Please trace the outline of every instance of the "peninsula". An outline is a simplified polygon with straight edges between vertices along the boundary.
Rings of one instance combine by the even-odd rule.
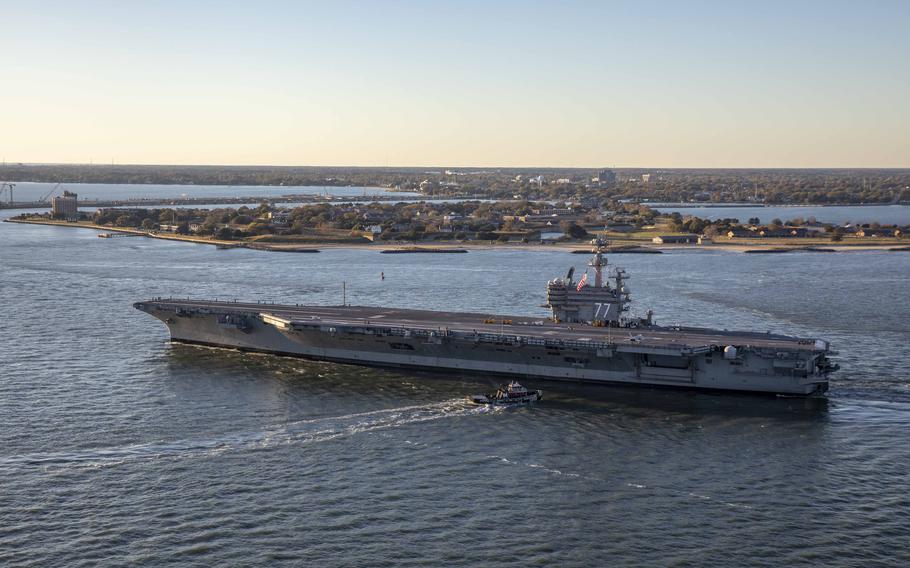
[[[654,252],[659,249],[706,248],[742,251],[833,250],[887,250],[904,245],[910,227],[822,223],[812,219],[770,220],[729,218],[712,220],[677,213],[665,214],[644,204],[610,201],[600,204],[536,202],[521,200],[394,203],[388,202],[357,203],[349,202],[309,204],[288,209],[266,201],[257,207],[219,208],[102,208],[90,214],[75,208],[77,196],[69,194],[54,205],[64,204],[49,214],[28,213],[12,218],[11,222],[62,226],[213,245],[228,248],[289,251],[329,247],[357,247],[414,252],[465,250],[494,247],[538,250],[542,247],[559,247],[575,250],[586,246],[592,235],[610,240],[615,252]]]

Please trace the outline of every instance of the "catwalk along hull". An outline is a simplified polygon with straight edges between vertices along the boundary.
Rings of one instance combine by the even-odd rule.
[[[531,318],[350,306],[306,306],[158,299],[134,304],[136,308],[157,317],[166,324],[174,341],[265,352],[356,364],[539,379],[804,395],[820,394],[827,390],[829,371],[833,368],[827,360],[828,346],[825,342],[776,335],[687,328],[642,327],[631,329],[571,325]]]

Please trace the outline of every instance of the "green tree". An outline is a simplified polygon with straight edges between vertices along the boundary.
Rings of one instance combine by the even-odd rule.
[[[257,220],[250,224],[247,228],[247,232],[252,235],[263,235],[272,233],[271,227],[267,223],[263,221]]]
[[[566,221],[560,222],[560,227],[564,234],[572,238],[577,239],[588,237],[588,233],[585,229],[574,222]]]

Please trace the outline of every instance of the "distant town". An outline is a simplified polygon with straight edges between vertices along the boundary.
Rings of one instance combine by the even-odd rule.
[[[171,184],[240,186],[333,187],[346,186],[383,188],[387,190],[417,192],[426,198],[457,198],[516,199],[528,201],[571,201],[590,207],[612,201],[702,203],[821,204],[869,204],[910,203],[910,169],[715,169],[613,168],[588,169],[576,168],[393,168],[233,166],[87,165],[20,164],[0,164],[0,179],[7,182]],[[0,205],[12,201],[12,195],[0,193]]]
[[[820,223],[812,217],[787,219],[727,218],[712,220],[676,213],[664,214],[647,204],[612,199],[601,203],[586,201],[531,201],[515,197],[506,200],[422,201],[415,202],[323,203],[287,208],[265,201],[256,207],[194,208],[101,208],[92,213],[80,211],[78,194],[66,191],[52,198],[50,213],[21,215],[12,220],[22,222],[63,224],[215,244],[282,250],[323,245],[390,244],[581,245],[595,236],[605,238],[620,247],[687,246],[761,246],[812,247],[824,243],[836,243],[841,246],[884,246],[901,244],[910,227],[893,225]],[[612,184],[612,171],[603,170],[592,178],[594,184],[607,177]]]

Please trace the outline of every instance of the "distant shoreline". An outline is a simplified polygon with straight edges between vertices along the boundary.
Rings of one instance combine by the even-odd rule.
[[[122,233],[157,239],[217,246],[230,249],[237,248],[274,252],[286,252],[334,249],[354,249],[382,251],[397,248],[414,250],[418,248],[437,249],[462,249],[466,251],[501,250],[532,251],[545,251],[579,253],[590,251],[590,245],[576,242],[566,243],[506,243],[429,241],[397,245],[387,242],[363,243],[330,243],[312,242],[305,245],[280,243],[276,244],[230,240],[219,240],[214,238],[147,231],[138,229],[110,227],[90,223],[46,220],[7,219],[3,222],[23,224],[52,226],[94,230],[99,232]],[[855,243],[810,243],[802,242],[784,243],[777,240],[768,243],[741,242],[715,242],[711,244],[687,244],[652,246],[641,243],[634,243],[643,255],[658,252],[685,251],[719,251],[744,253],[755,249],[786,249],[794,252],[807,251],[822,246],[835,252],[902,251],[910,249],[908,245],[900,242],[886,243],[859,242]]]
[[[803,207],[810,208],[845,207],[885,207],[896,206],[903,207],[910,206],[910,203],[838,203],[816,204],[782,203],[708,203],[704,204],[690,203],[662,203],[640,202],[639,205],[645,205],[654,209],[659,210],[662,208],[688,209],[703,208],[774,208],[778,207],[795,208],[799,208]]]

